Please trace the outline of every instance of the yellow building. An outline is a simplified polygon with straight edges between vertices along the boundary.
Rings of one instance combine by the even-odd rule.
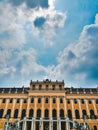
[[[75,129],[75,126],[79,127],[86,123],[87,127],[85,130],[98,130],[98,88],[72,88],[74,87],[69,88],[65,88],[64,85],[64,81],[53,81],[46,79],[47,80],[39,81],[31,81],[30,83],[30,87],[26,88],[25,87],[19,88],[0,88],[0,130],[3,130],[6,123],[6,122],[11,123],[13,123],[20,120],[20,129],[25,130],[66,130]],[[21,120],[23,119],[24,119],[22,123]]]

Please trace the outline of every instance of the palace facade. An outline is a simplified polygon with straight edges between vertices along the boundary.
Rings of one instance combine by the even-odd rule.
[[[81,124],[85,123],[88,127],[84,129],[94,130],[98,130],[98,88],[75,88],[71,87],[71,88],[64,87],[64,81],[60,81],[56,80],[57,81],[52,81],[48,79],[41,81],[32,81],[31,79],[30,86],[31,87],[25,88],[27,87],[17,88],[0,88],[0,130],[4,130],[4,127],[7,122],[9,123],[13,123],[21,120],[26,118],[25,123],[23,127],[22,124],[20,129],[25,130],[67,130],[67,128],[71,130],[75,129],[73,125],[74,125],[73,121],[79,123],[77,124]],[[66,122],[68,118],[69,122]],[[68,125],[66,124],[69,123]]]

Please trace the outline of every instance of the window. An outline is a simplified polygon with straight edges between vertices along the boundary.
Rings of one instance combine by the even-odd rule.
[[[14,114],[14,118],[17,118],[18,116],[18,109],[15,109]]]
[[[54,108],[52,111],[52,117],[57,117],[57,112]]]
[[[64,118],[64,110],[62,108],[60,111],[60,117],[63,118]]]
[[[14,102],[13,101],[12,97],[10,100],[10,103]]]
[[[94,113],[94,110],[91,109],[90,112],[90,117],[91,119],[95,119],[96,117]]]
[[[45,117],[49,117],[49,110],[47,109],[45,109],[45,114],[44,115]]]
[[[26,115],[26,110],[24,108],[22,111],[21,118],[23,119]]]
[[[74,104],[77,104],[77,99],[74,99]]]
[[[79,111],[77,110],[75,110],[75,113],[76,119],[80,119]]]
[[[39,85],[39,90],[42,90],[42,85]]]
[[[59,85],[59,90],[62,90],[62,85]]]
[[[52,90],[55,90],[55,85],[53,85],[52,88]]]
[[[70,104],[70,99],[67,99],[67,103]]]
[[[20,103],[20,99],[18,97],[17,102],[18,103]]]
[[[34,98],[31,98],[31,103],[34,103]]]
[[[29,117],[33,117],[33,113],[34,113],[33,109],[30,109],[29,113]]]
[[[96,104],[98,104],[98,99],[96,99]]]
[[[70,119],[72,119],[72,112],[69,108],[68,113],[69,120]]]
[[[5,103],[6,101],[6,99],[4,97],[2,100],[2,103]]]
[[[41,117],[41,110],[39,108],[37,111],[37,117]]]
[[[38,98],[38,103],[41,103],[41,98]]]
[[[3,114],[4,110],[2,109],[0,109],[0,118],[4,117],[3,116]]]
[[[60,103],[63,103],[63,99],[61,97],[60,99]]]
[[[48,85],[46,85],[46,90],[48,90]]]
[[[11,109],[8,109],[7,112],[6,116],[12,117],[11,116]]]
[[[94,126],[94,130],[97,130],[97,126]]]
[[[53,103],[56,103],[56,99],[54,97],[53,99]]]
[[[33,85],[32,88],[32,90],[35,90],[35,85]]]
[[[83,119],[87,118],[87,114],[86,110],[83,109],[82,111],[82,115]]]
[[[48,98],[46,98],[45,101],[45,103],[48,103]]]
[[[90,104],[93,102],[89,99],[88,102]]]
[[[27,103],[27,99],[24,99],[24,103]]]
[[[85,103],[83,98],[82,100],[81,98],[81,103],[84,104]]]

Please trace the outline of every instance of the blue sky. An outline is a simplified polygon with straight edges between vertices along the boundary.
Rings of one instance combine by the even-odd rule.
[[[32,78],[32,80],[42,80],[48,78],[54,80],[65,80],[65,86],[84,87],[98,87],[98,0],[54,0],[0,0],[0,87],[12,87],[16,86],[21,87],[22,85],[29,86],[29,82]]]

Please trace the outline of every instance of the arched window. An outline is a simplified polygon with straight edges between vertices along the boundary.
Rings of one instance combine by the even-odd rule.
[[[41,117],[41,110],[39,108],[37,111],[37,117]]]
[[[14,118],[17,118],[18,116],[18,109],[15,109],[14,114]]]
[[[94,130],[97,130],[97,126],[94,126]]]
[[[91,108],[90,113],[90,115],[94,115],[94,112]]]
[[[90,112],[90,117],[91,119],[95,119],[96,117],[94,113],[94,110],[91,109]]]
[[[34,113],[33,109],[30,109],[29,112],[29,117],[33,117],[33,113]]]
[[[86,110],[83,109],[82,112],[82,116],[83,118],[87,118],[87,114]]]
[[[52,117],[57,117],[57,112],[54,108],[52,111]]]
[[[11,109],[8,109],[7,112],[7,116],[11,117]]]
[[[72,118],[72,112],[69,108],[68,112],[68,116],[71,120]]]
[[[24,118],[26,115],[26,110],[24,108],[22,111],[21,118]]]
[[[64,116],[64,110],[62,109],[60,109],[60,117],[63,118]]]
[[[2,118],[4,110],[2,108],[0,111],[0,118]]]
[[[75,110],[75,113],[76,119],[80,119],[79,111],[77,110]]]
[[[49,110],[47,109],[45,109],[45,115],[44,113],[45,117],[49,117]]]

